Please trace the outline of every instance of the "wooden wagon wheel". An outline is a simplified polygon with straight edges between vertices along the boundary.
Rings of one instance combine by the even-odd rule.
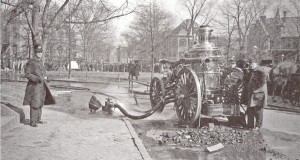
[[[245,88],[244,83],[242,80],[243,76],[243,72],[241,70],[235,69],[231,69],[229,72],[222,76],[221,82],[223,86],[224,90],[223,96],[224,98],[224,103],[231,103],[240,105],[242,102],[242,94]]]
[[[246,83],[244,80],[244,75],[243,71],[235,68],[232,68],[232,69],[222,75],[221,83],[223,87],[223,99],[224,97],[223,103],[232,104],[238,105],[245,113],[246,111],[246,110],[242,105],[246,103],[247,90]],[[228,116],[229,124],[234,124],[234,125],[238,124],[242,126],[246,125],[245,118],[246,114],[241,112],[240,111],[240,116]]]
[[[159,103],[162,98],[164,98],[165,94],[165,90],[163,81],[157,77],[153,77],[155,78],[152,78],[150,85],[150,100],[152,108],[153,108]],[[161,112],[162,112],[164,108],[164,103],[161,103],[159,109],[156,111]]]
[[[201,95],[200,83],[198,78],[196,74],[192,69],[188,68],[182,68],[179,72],[177,76],[176,83],[176,90],[175,88],[176,97],[175,106],[178,118],[179,118],[180,122],[186,125],[190,125],[194,123],[199,118],[201,111],[202,98]]]

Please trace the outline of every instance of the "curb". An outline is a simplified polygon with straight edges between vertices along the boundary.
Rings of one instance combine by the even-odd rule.
[[[289,112],[300,113],[300,107],[296,108],[286,107],[282,107],[282,105],[269,104],[267,105],[269,106],[264,109],[274,110],[285,111]]]
[[[50,82],[52,81],[61,82],[79,83],[87,83],[102,84],[107,84],[107,82],[95,81],[87,81],[71,80],[55,79],[51,79]],[[3,79],[2,77],[1,81],[6,82],[28,82],[28,80],[21,80],[7,79]],[[111,84],[125,85],[129,85],[127,83],[127,81],[124,83],[125,82],[121,83],[123,82],[108,82]]]
[[[8,107],[2,104],[1,105],[1,132],[6,132],[16,127],[17,127],[20,122],[20,115]]]
[[[146,149],[143,143],[142,144],[142,140],[139,138],[132,125],[127,119],[123,118],[122,119],[125,123],[129,131],[132,138],[134,144],[137,148],[139,151],[141,155],[144,160],[152,160],[151,156],[150,155]]]

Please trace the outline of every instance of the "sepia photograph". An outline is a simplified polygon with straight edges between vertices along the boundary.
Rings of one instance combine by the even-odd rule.
[[[1,160],[300,160],[300,0],[1,0],[0,6],[1,72],[0,90],[1,118]]]

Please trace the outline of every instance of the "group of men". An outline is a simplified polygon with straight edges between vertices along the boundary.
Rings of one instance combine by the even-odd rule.
[[[269,74],[265,71],[263,67],[258,65],[257,63],[249,61],[249,63],[247,63],[243,60],[238,60],[235,67],[242,69],[244,74],[242,81],[244,82],[244,88],[241,97],[241,102],[242,104],[247,106],[247,110],[246,110],[245,114],[247,117],[247,128],[257,130],[262,127],[263,117],[263,108],[268,105],[267,104],[267,99],[268,95],[267,90],[267,82],[269,78]]]

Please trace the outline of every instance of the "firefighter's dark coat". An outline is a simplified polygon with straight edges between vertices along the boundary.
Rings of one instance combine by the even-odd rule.
[[[251,77],[248,84],[248,107],[257,107],[262,108],[266,106],[267,106],[267,85],[268,75],[261,67],[257,67],[253,72],[251,75]]]
[[[40,59],[41,58],[34,57],[28,61],[25,67],[25,76],[28,80],[27,87],[26,85],[25,95],[23,103],[23,105],[30,105],[30,107],[37,108],[42,106],[45,105],[55,104],[55,100],[51,94],[49,89],[44,79],[44,77],[46,73],[45,68]]]

